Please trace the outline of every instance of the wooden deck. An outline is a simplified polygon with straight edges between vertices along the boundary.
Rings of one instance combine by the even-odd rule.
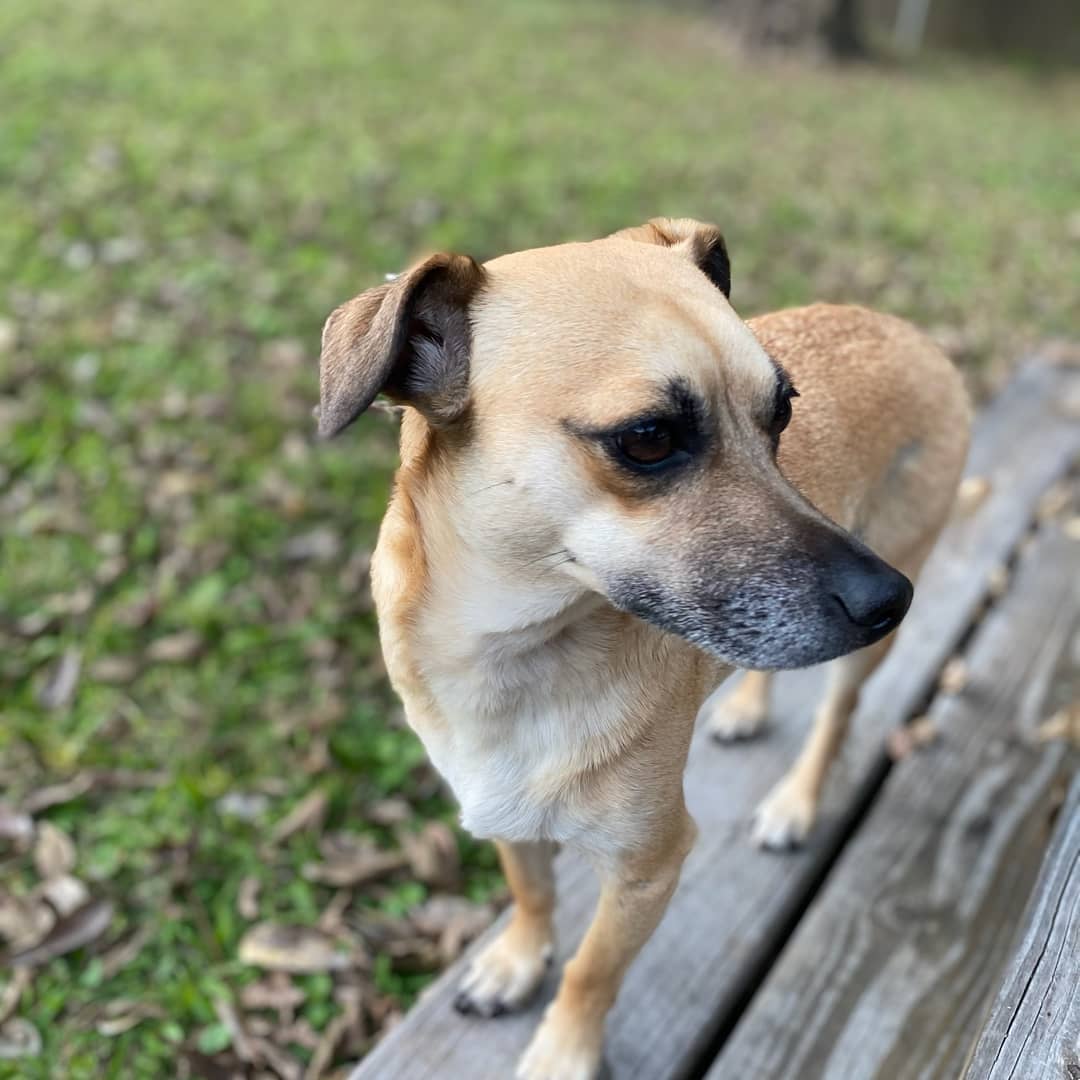
[[[760,853],[748,843],[752,809],[795,758],[822,675],[814,669],[778,679],[773,730],[760,742],[723,748],[696,734],[686,777],[687,802],[701,832],[666,917],[632,969],[609,1021],[605,1060],[615,1080],[791,1078],[949,1077],[982,1067],[985,1041],[970,1058],[988,1009],[1002,988],[990,1025],[1008,1026],[1008,1010],[1039,1007],[1004,980],[1014,940],[1049,843],[1053,814],[1078,759],[1065,742],[1037,740],[1035,729],[1080,679],[1080,544],[1074,535],[1080,448],[1080,373],[1032,361],[979,420],[968,471],[991,485],[981,505],[952,523],[919,582],[916,599],[888,661],[869,684],[841,761],[830,781],[825,811],[806,850],[788,856]],[[557,982],[555,974],[529,1011],[491,1021],[460,1017],[450,1004],[468,954],[430,988],[405,1018],[357,1068],[351,1079],[508,1078]],[[558,962],[570,956],[592,912],[597,889],[587,866],[569,852],[559,857]],[[926,713],[936,740],[894,763],[885,749],[890,733]],[[1045,978],[1071,984],[1056,995],[1075,1011],[1080,970],[1074,906],[1069,956]],[[959,654],[967,676],[947,693],[937,689],[943,666]],[[1038,965],[1036,930],[1017,964]],[[968,1077],[1045,1075],[1034,1071],[1003,1071],[970,1071]],[[1045,1076],[1080,1077],[1072,1060]],[[1076,1024],[1062,1035],[1076,1050]]]
[[[1077,968],[1080,958],[1080,776],[1076,776],[1060,816],[1059,824],[1031,899],[1021,940],[1009,963],[1005,979],[965,1075],[966,1080],[1067,1080],[1080,1077],[1080,979]]]

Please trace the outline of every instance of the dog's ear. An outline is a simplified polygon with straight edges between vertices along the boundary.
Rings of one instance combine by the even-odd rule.
[[[655,218],[643,225],[625,229],[612,235],[617,237],[674,248],[684,252],[726,297],[730,297],[731,279],[730,262],[722,233],[717,226],[690,219]]]
[[[379,393],[417,408],[433,425],[444,426],[461,417],[467,406],[471,335],[469,305],[484,282],[484,270],[472,259],[463,255],[436,254],[388,283],[369,290],[338,307],[328,318],[323,329],[320,368],[319,434],[327,438],[340,432],[368,408]]]

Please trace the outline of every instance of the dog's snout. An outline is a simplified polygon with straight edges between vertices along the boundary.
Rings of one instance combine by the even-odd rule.
[[[829,591],[851,622],[878,635],[883,635],[898,626],[907,612],[913,596],[913,586],[907,577],[877,558],[860,558],[835,569],[828,584]]]

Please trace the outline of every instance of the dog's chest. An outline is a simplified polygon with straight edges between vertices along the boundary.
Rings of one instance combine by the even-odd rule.
[[[630,664],[613,669],[610,658],[619,647],[617,620],[586,620],[563,627],[531,628],[528,635],[469,635],[460,625],[436,624],[421,625],[417,640],[426,687],[439,708],[435,719],[405,702],[410,721],[422,739],[434,765],[446,779],[461,804],[463,826],[477,836],[523,841],[543,838],[571,843],[599,825],[583,779],[617,755],[626,735],[628,706],[641,694],[632,684],[641,674]],[[605,828],[620,831],[625,822],[605,822]]]

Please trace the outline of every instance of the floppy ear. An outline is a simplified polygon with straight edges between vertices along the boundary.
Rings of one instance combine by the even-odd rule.
[[[472,259],[462,255],[436,254],[390,282],[367,291],[338,307],[328,318],[323,329],[320,368],[319,434],[327,438],[340,432],[369,407],[380,391],[396,401],[417,407],[434,426],[446,425],[461,417],[467,405],[471,330],[467,308],[485,280],[484,270]]]
[[[618,231],[612,236],[674,248],[684,252],[726,297],[730,297],[731,278],[729,258],[723,236],[718,227],[691,219],[656,218],[643,225]]]

